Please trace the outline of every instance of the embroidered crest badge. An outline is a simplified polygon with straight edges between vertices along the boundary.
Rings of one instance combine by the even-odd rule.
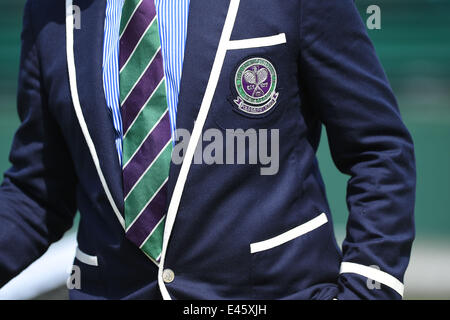
[[[259,57],[251,58],[245,61],[238,67],[235,76],[234,83],[238,95],[234,102],[237,105],[238,109],[248,114],[255,115],[264,114],[273,108],[277,101],[279,95],[276,91],[277,81],[277,73],[272,63],[266,59]]]

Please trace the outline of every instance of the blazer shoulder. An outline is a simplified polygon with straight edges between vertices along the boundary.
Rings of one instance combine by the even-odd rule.
[[[66,8],[65,1],[61,0],[27,0],[25,4],[24,13],[24,19],[30,19],[34,27],[38,28],[52,22],[59,24],[65,24],[65,16]]]

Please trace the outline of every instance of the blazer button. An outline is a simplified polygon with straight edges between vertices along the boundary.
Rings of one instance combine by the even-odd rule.
[[[169,283],[173,282],[175,277],[174,272],[170,269],[165,269],[162,276],[165,283]]]

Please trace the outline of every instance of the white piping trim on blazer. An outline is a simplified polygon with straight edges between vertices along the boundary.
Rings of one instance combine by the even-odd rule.
[[[247,39],[229,41],[227,48],[229,50],[248,49],[253,48],[273,46],[286,43],[286,38],[285,33],[280,33],[280,34],[272,36],[263,37]]]
[[[81,129],[86,141],[103,188],[114,212],[124,230],[125,228],[125,222],[113,199],[110,191],[102,171],[97,153],[84,118],[79,99],[77,86],[76,73],[74,54],[74,43],[73,32],[74,28],[73,5],[72,0],[66,0],[66,49],[68,70],[71,95],[74,107]]]
[[[341,264],[340,273],[355,273],[363,276],[383,284],[391,288],[396,291],[399,295],[403,297],[404,289],[404,285],[397,279],[391,275],[387,273],[368,266],[350,262],[342,262]]]
[[[323,213],[318,216],[302,224],[279,235],[269,239],[263,241],[250,244],[250,250],[251,254],[263,251],[268,250],[281,245],[297,238],[318,228],[328,222],[327,215]]]
[[[82,251],[77,247],[76,252],[76,258],[81,262],[88,265],[93,266],[98,266],[98,260],[97,256],[92,256],[87,254]]]
[[[169,239],[175,220],[184,188],[193,158],[195,150],[201,135],[217,86],[225,58],[239,7],[240,0],[231,0],[219,43],[215,58],[205,93],[194,127],[188,146],[173,193],[168,210],[166,220],[161,258],[159,266],[158,282],[162,296],[166,300],[171,300],[170,295],[164,283],[163,279],[164,263]]]

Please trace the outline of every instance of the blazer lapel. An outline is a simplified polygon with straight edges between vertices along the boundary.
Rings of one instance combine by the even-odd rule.
[[[74,29],[74,56],[77,79],[78,94],[83,115],[97,154],[100,167],[113,200],[119,211],[123,216],[123,201],[122,173],[115,145],[115,131],[111,114],[107,106],[103,86],[102,70],[103,56],[103,48],[104,26],[106,6],[106,0],[75,0],[73,4],[79,6],[81,11],[81,29]]]
[[[164,299],[172,299],[163,280],[164,267],[168,245],[175,223],[178,212],[183,209],[180,204],[195,151],[197,141],[199,141],[212,102],[223,65],[239,7],[240,0],[220,1],[191,0],[186,49],[177,115],[177,126],[195,133],[190,141],[181,167],[172,163],[168,186],[169,188],[170,201],[167,212],[164,232],[163,245],[158,275],[158,283]]]
[[[200,109],[215,58],[230,3],[230,1],[216,1],[190,0],[188,23],[187,34],[178,105],[177,108],[177,129],[185,129],[192,133],[193,127]],[[172,163],[168,185],[169,200],[173,191],[181,167]]]
[[[74,38],[74,56],[78,94],[81,107],[85,122],[96,151],[101,171],[106,181],[105,191],[109,189],[113,202],[122,216],[124,206],[121,168],[119,163],[115,146],[115,131],[110,113],[106,103],[103,87],[102,72],[104,25],[106,6],[106,0],[74,0],[73,4],[81,8],[81,28],[73,30]],[[218,1],[190,0],[188,27],[185,52],[177,113],[177,128],[182,128],[191,131],[199,111],[209,79],[230,3],[230,1]],[[172,163],[169,176],[168,191],[170,199],[179,174],[180,166]]]

